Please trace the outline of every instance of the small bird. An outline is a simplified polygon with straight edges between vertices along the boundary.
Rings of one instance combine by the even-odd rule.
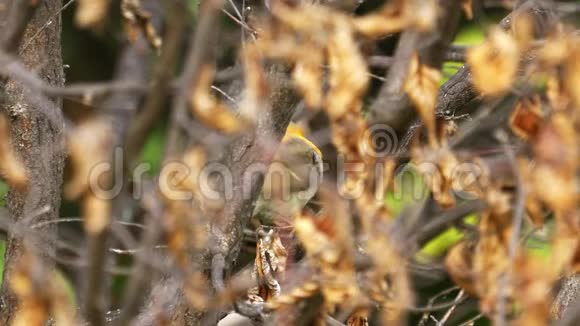
[[[322,180],[323,168],[322,154],[318,147],[305,137],[301,129],[295,124],[291,123],[288,128],[275,155],[272,163],[265,177],[264,184],[255,206],[252,221],[255,227],[262,225],[269,226],[289,226],[292,222],[292,218],[301,211],[317,192]]]

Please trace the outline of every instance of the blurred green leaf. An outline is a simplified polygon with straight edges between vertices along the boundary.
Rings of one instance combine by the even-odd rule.
[[[484,32],[481,27],[473,23],[469,23],[461,28],[453,42],[454,45],[469,46],[480,44],[484,40],[485,36]],[[462,62],[450,62],[452,61],[443,63],[442,71],[443,77],[439,84],[441,85],[447,81],[449,77],[456,73],[457,71],[463,64]]]
[[[546,259],[550,257],[552,253],[551,239],[554,231],[554,220],[550,220],[545,223],[543,228],[538,230],[533,230],[529,227],[525,228],[522,233],[526,236],[532,232],[532,234],[525,239],[524,245],[528,254],[540,258],[544,258]]]
[[[394,182],[393,191],[387,193],[385,200],[387,205],[394,217],[397,215],[407,206],[418,202],[425,198],[428,194],[428,190],[425,186],[421,176],[418,172],[409,165],[408,165],[395,176]]]
[[[472,46],[480,44],[484,40],[485,34],[481,27],[475,24],[471,23],[464,26],[460,29],[453,42],[454,45]]]
[[[447,252],[451,247],[463,239],[464,235],[459,229],[453,227],[448,229],[432,240],[425,245],[419,252],[415,257],[419,262],[427,262],[433,259],[441,256]],[[464,218],[464,222],[469,225],[476,225],[478,222],[478,216],[475,214],[470,214]]]
[[[197,0],[189,0],[188,3],[188,7],[190,12],[193,17],[197,16],[197,14],[199,6],[199,1]]]
[[[9,188],[7,184],[1,181],[0,182],[0,207],[4,207],[6,203],[5,202],[5,198],[8,192]]]
[[[154,175],[160,171],[160,170],[165,143],[166,128],[166,124],[162,123],[155,127],[149,134],[141,152],[140,161],[146,163],[150,164],[151,169],[145,174],[150,175]]]

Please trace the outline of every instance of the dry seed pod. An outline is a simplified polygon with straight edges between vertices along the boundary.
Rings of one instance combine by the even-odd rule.
[[[3,114],[0,114],[0,175],[4,178],[10,186],[20,190],[25,187],[27,183],[27,174],[25,168],[15,154],[10,143],[10,129],[8,122]]]
[[[254,267],[253,276],[258,284],[258,286],[250,290],[248,294],[250,301],[257,302],[267,302],[279,296],[281,292],[280,282],[284,277],[288,255],[286,250],[283,245],[279,236],[275,229],[259,227],[256,232],[257,236],[256,255]]]
[[[130,41],[134,41],[140,30],[146,38],[151,46],[159,51],[162,44],[162,40],[159,36],[155,28],[151,22],[151,15],[146,11],[142,7],[140,0],[123,0],[121,3],[121,12],[124,18],[128,23],[128,32]]]

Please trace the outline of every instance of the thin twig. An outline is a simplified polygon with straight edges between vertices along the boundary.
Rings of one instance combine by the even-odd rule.
[[[39,36],[41,32],[54,22],[54,19],[58,17],[65,10],[77,0],[69,0],[66,4],[51,16],[47,21],[31,38],[23,45],[22,50],[24,50],[30,46],[35,39]]]
[[[168,25],[165,33],[161,56],[155,67],[152,78],[152,86],[147,94],[142,111],[134,119],[129,127],[125,145],[127,160],[129,166],[133,164],[147,138],[146,135],[158,120],[163,111],[167,93],[167,86],[171,81],[180,53],[182,42],[182,36],[187,26],[188,19],[187,10],[182,2],[176,1],[167,1],[167,21]]]
[[[219,93],[223,96],[233,104],[237,106],[238,104],[236,100],[220,88],[214,85],[212,85],[211,88]]]
[[[484,315],[480,313],[481,314],[479,314],[468,320],[459,325],[460,326],[473,326],[475,322],[476,321],[484,317]]]
[[[446,289],[443,290],[438,293],[429,299],[427,307],[432,307],[434,302],[439,298],[443,296],[447,295],[459,289],[459,287],[457,286],[453,286],[453,287]],[[419,322],[418,326],[424,326],[428,320],[430,315],[429,312],[425,312]]]
[[[443,317],[444,318],[441,318],[437,324],[437,326],[444,326],[444,325],[447,321],[457,306],[458,305],[452,305],[454,306],[450,307]],[[464,289],[460,290],[456,298],[454,299],[456,300],[460,299],[464,294]]]
[[[3,28],[3,32],[0,39],[0,50],[10,53],[15,53],[18,49],[20,43],[28,23],[32,17],[40,1],[21,0],[17,0],[12,2],[10,9],[6,16],[6,22]]]
[[[496,323],[499,325],[505,325],[506,305],[506,289],[511,282],[514,260],[516,256],[518,247],[518,239],[519,239],[523,222],[526,196],[526,190],[524,186],[524,181],[518,167],[516,158],[512,148],[507,143],[507,135],[503,132],[498,135],[503,144],[504,150],[512,166],[517,181],[517,185],[513,223],[510,240],[508,248],[508,255],[510,262],[508,270],[506,273],[500,276],[497,309]]]
[[[250,32],[251,34],[251,35],[255,36],[256,33],[257,35],[257,31],[252,28],[245,23],[234,16],[226,10],[225,9],[221,9],[221,11],[225,14],[231,19],[239,25],[245,30]]]
[[[180,126],[179,122],[187,113],[188,100],[191,90],[194,89],[198,81],[200,69],[203,64],[208,61],[213,49],[212,42],[218,29],[218,14],[223,4],[223,0],[210,0],[205,2],[199,15],[199,20],[194,33],[190,41],[190,45],[180,86],[173,103],[173,109],[171,113],[171,122],[165,154],[166,159],[174,157],[180,150],[184,140],[184,132]]]
[[[148,261],[152,258],[146,253],[149,253],[159,238],[162,232],[162,228],[160,224],[161,216],[161,208],[158,202],[150,198],[147,205],[150,213],[145,232],[142,239],[142,243],[141,247],[143,251],[142,255],[134,266],[132,271],[130,281],[125,292],[122,312],[115,325],[129,325],[133,319],[138,314],[140,306],[145,295],[146,285],[151,278],[151,273],[147,267]]]

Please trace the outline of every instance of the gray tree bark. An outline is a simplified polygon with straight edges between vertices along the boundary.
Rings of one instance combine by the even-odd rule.
[[[1,108],[10,120],[12,145],[27,170],[29,181],[28,187],[21,191],[11,190],[8,195],[7,204],[13,226],[25,219],[27,224],[57,219],[61,200],[62,176],[65,156],[64,149],[64,121],[59,100],[34,101],[34,106],[29,100],[37,96],[19,83],[8,81],[2,85],[6,96],[5,105]],[[36,72],[49,84],[55,86],[64,86],[64,76],[61,53],[61,17],[58,13],[61,8],[61,0],[45,0],[40,1],[25,30],[18,49],[18,57],[29,69]],[[9,282],[16,263],[23,252],[25,245],[38,253],[45,261],[44,266],[51,266],[50,256],[54,253],[54,240],[57,231],[52,225],[42,229],[42,243],[38,240],[25,238],[26,225],[19,224],[9,235],[5,257],[5,268],[0,296],[0,324],[8,325],[17,307],[16,299],[9,287]],[[4,1],[8,9],[19,1]],[[3,26],[4,31],[9,30]]]

